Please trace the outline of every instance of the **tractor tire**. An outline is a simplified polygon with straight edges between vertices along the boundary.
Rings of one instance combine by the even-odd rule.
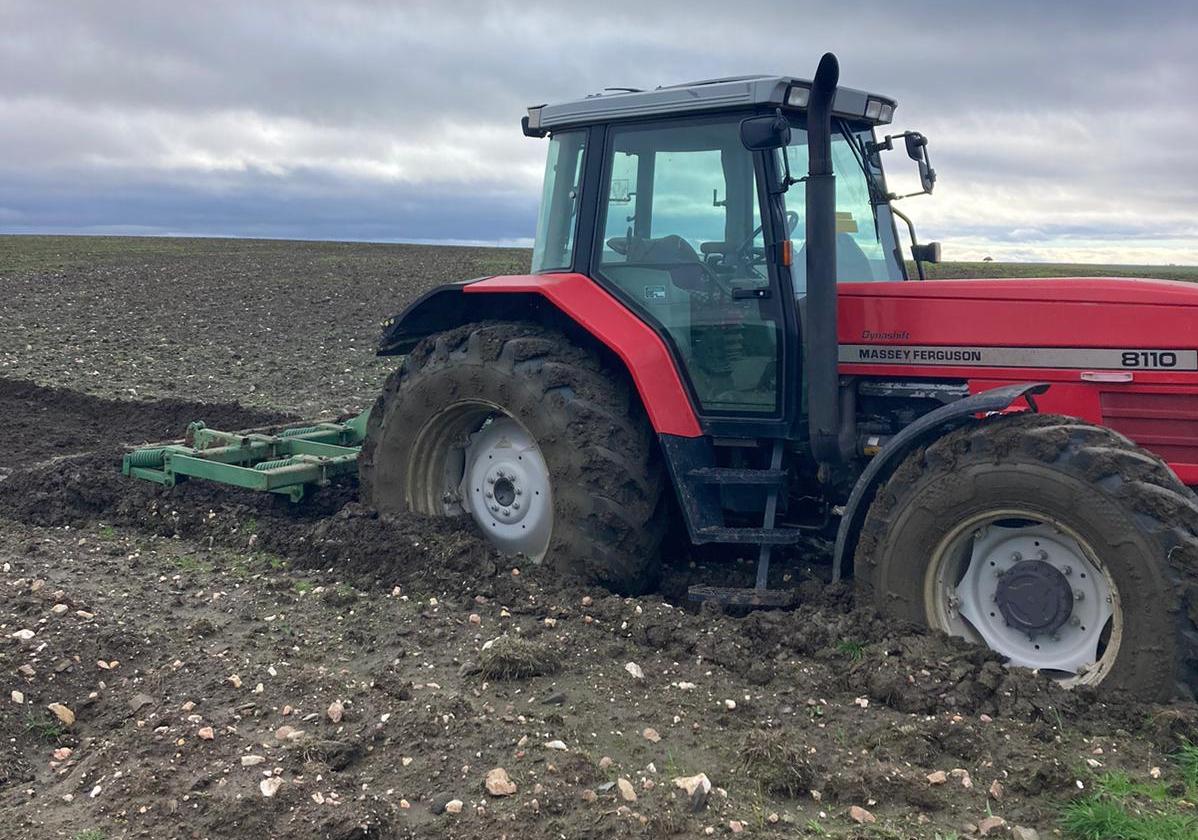
[[[1064,416],[1021,414],[991,418],[951,432],[909,455],[873,500],[855,554],[854,567],[859,589],[885,615],[951,633],[974,638],[1023,665],[1059,675],[1065,685],[1100,685],[1102,689],[1153,701],[1195,696],[1198,678],[1198,499],[1161,460],[1112,430]],[[1093,649],[1092,665],[1079,657],[1076,671],[1047,664],[1077,641],[1079,650]],[[1085,616],[1105,594],[1110,608],[1087,628]]]
[[[480,425],[509,423],[516,439],[527,439],[542,472],[525,482],[522,499],[527,513],[505,508],[508,516],[549,517],[548,532],[539,550],[518,550],[568,578],[603,585],[620,593],[639,594],[657,585],[659,546],[666,527],[660,454],[640,402],[622,371],[606,369],[599,357],[555,330],[523,322],[479,322],[425,338],[390,376],[372,411],[360,459],[360,484],[363,500],[385,517],[412,512],[435,515],[468,514],[501,551],[521,543],[516,524],[506,526],[485,508],[499,498],[497,483],[488,502],[455,508],[435,485],[446,471],[428,460],[442,446],[449,472],[464,476],[461,495],[484,491],[495,474],[478,481],[469,480],[473,444],[462,449],[462,439],[477,440]],[[552,503],[536,510],[542,492],[535,487],[544,487]],[[465,465],[457,470],[454,457],[463,458]]]

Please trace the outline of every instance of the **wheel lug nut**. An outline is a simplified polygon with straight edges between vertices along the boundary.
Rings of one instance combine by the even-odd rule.
[[[506,517],[511,515],[511,511],[507,508],[502,509],[502,515]]]
[[[493,486],[496,482],[496,478],[493,476],[489,476],[487,479],[487,483]]]
[[[490,499],[494,497],[494,493],[492,491],[488,490],[485,494],[486,498]]]
[[[1084,592],[1075,589],[1074,593],[1075,601],[1080,602],[1084,600]]]
[[[1038,553],[1038,559],[1042,561],[1047,561],[1049,558],[1048,552],[1042,549]]]
[[[1017,551],[1012,553],[1010,558],[1012,562],[1016,563],[1022,561],[1022,554]]]
[[[491,511],[496,513],[500,510],[499,509],[498,505],[491,505],[490,508]]]
[[[1070,576],[1072,573],[1072,567],[1066,564],[1061,571],[1066,576]]]
[[[512,507],[513,509],[518,510],[520,509],[520,504],[517,500],[516,502],[513,502]]]
[[[520,487],[516,487],[514,491],[516,496],[518,496],[522,495],[522,490]]]
[[[1080,626],[1080,619],[1077,615],[1070,618],[1070,624],[1075,627]]]

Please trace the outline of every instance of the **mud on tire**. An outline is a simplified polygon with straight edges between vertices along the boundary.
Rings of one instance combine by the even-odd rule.
[[[1072,528],[1093,546],[1118,589],[1124,625],[1118,651],[1100,686],[1154,700],[1194,696],[1198,682],[1198,499],[1163,462],[1116,432],[1064,416],[1025,414],[994,418],[953,431],[907,457],[873,502],[856,548],[854,567],[859,589],[886,615],[928,625],[924,580],[935,548],[953,526],[979,511],[1014,503],[1040,510]]]
[[[598,356],[579,346],[561,332],[528,323],[479,322],[437,334],[422,341],[389,378],[372,412],[360,460],[362,498],[384,516],[414,510],[406,469],[419,433],[447,407],[464,400],[480,400],[500,407],[523,425],[536,441],[548,469],[552,487],[553,527],[544,562],[562,575],[604,585],[624,593],[640,593],[657,584],[659,544],[665,529],[661,462],[639,399],[621,372],[605,368]]]

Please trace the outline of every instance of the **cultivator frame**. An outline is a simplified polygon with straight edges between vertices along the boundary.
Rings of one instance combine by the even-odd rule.
[[[201,422],[193,422],[187,428],[183,442],[159,444],[135,449],[124,456],[122,466],[123,475],[172,487],[182,480],[197,478],[257,491],[282,494],[297,502],[301,500],[310,486],[325,486],[335,476],[356,472],[358,455],[365,435],[369,410],[343,422],[323,422],[266,433],[259,431],[226,432],[208,428]]]

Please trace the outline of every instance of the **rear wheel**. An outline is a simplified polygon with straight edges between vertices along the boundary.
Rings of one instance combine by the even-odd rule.
[[[1113,431],[1057,416],[1020,415],[992,419],[952,432],[909,456],[874,500],[854,560],[858,579],[884,613],[987,644],[1015,665],[1039,669],[1069,686],[1088,683],[1156,699],[1194,691],[1198,669],[1198,539],[1198,501],[1162,462]]]
[[[460,327],[424,340],[389,379],[373,411],[359,464],[364,499],[382,514],[468,515],[501,552],[545,563],[565,574],[627,592],[641,592],[656,583],[657,551],[665,524],[661,509],[661,469],[640,404],[619,373],[604,369],[599,359],[556,331],[523,323],[487,322]]]

